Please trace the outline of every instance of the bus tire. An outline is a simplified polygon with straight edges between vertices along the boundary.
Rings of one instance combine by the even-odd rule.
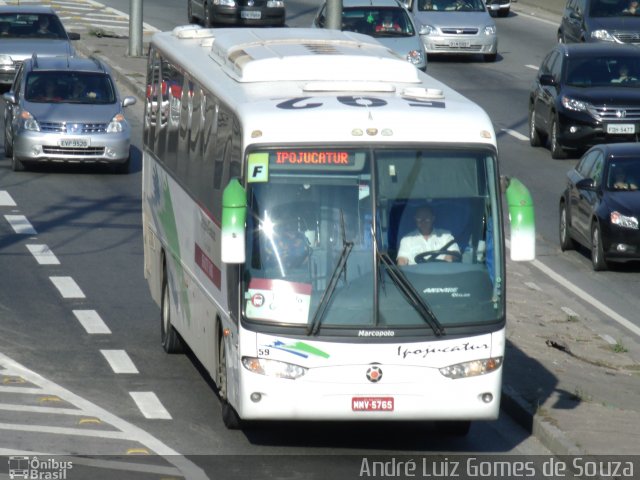
[[[170,298],[166,271],[163,275],[161,306],[161,345],[167,354],[183,353],[184,347],[182,340],[177,332],[171,323],[170,313],[171,311]]]
[[[241,419],[233,407],[227,400],[228,388],[226,349],[224,338],[221,331],[219,335],[218,352],[218,365],[216,383],[221,404],[221,413],[223,422],[226,428],[230,430],[236,430],[241,428]]]
[[[463,437],[467,435],[470,429],[471,421],[443,421],[438,423],[438,431],[446,435],[459,437]]]

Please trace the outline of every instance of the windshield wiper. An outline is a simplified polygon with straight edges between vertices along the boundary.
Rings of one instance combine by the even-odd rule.
[[[404,295],[405,297],[418,312],[432,329],[435,335],[438,336],[445,334],[444,326],[438,320],[436,316],[428,305],[404,274],[387,253],[378,251],[377,254],[382,264],[386,267],[390,277],[394,283]]]
[[[344,270],[344,281],[347,282],[347,274],[346,270],[347,260],[353,247],[354,243],[346,241],[345,234],[345,228],[343,211],[340,209],[341,231],[341,235],[343,247],[337,263],[333,271],[330,279],[311,321],[307,327],[307,335],[313,335],[317,334],[329,302],[332,297],[338,282],[340,275]]]

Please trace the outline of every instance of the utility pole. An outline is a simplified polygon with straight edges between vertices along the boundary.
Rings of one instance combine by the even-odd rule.
[[[342,30],[342,11],[343,7],[342,0],[327,0],[326,28],[338,30]]]
[[[129,43],[128,56],[142,56],[143,44],[142,38],[143,26],[143,0],[130,0],[129,29]]]

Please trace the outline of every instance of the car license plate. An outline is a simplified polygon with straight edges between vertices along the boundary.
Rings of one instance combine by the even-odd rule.
[[[246,19],[251,19],[256,20],[261,18],[261,13],[260,11],[248,10],[242,10],[241,13],[241,18]]]
[[[635,124],[607,124],[607,133],[612,134],[635,134]]]
[[[86,148],[90,146],[90,138],[70,138],[68,139],[62,139],[57,142],[60,147],[71,148]]]
[[[452,48],[469,48],[470,46],[470,41],[466,40],[453,40],[449,41],[449,46]]]
[[[394,397],[352,397],[352,411],[394,411]]]

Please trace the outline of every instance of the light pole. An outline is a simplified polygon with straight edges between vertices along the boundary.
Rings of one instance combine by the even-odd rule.
[[[129,29],[129,43],[128,56],[142,56],[143,44],[142,38],[143,24],[142,16],[143,8],[143,0],[130,0]]]

